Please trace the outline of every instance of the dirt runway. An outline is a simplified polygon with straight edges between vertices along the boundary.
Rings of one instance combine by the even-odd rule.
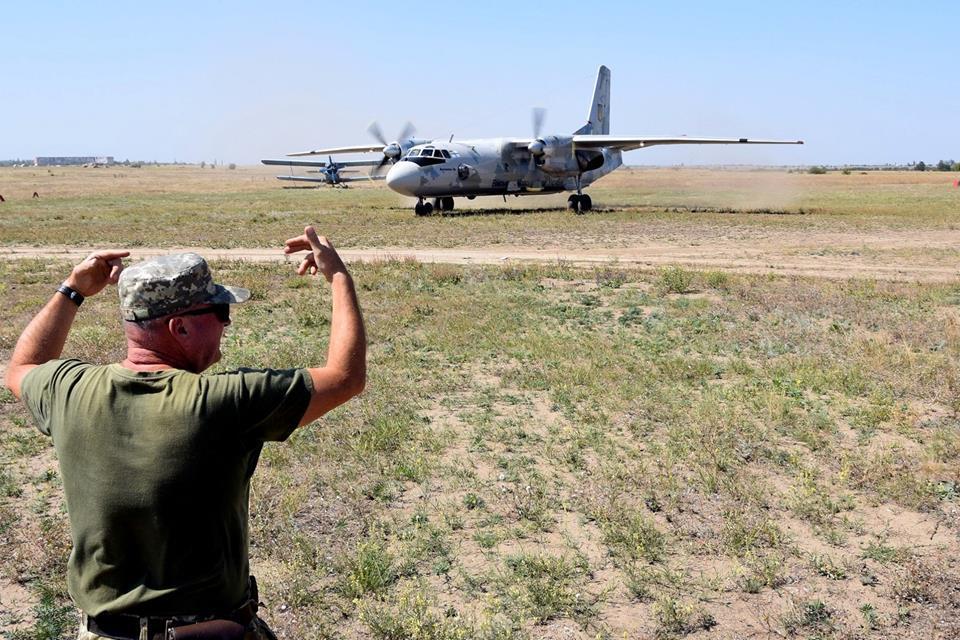
[[[792,275],[834,278],[865,278],[902,281],[945,282],[960,279],[960,263],[956,249],[960,244],[960,230],[930,232],[842,233],[772,236],[747,242],[736,238],[701,238],[688,243],[680,241],[654,241],[627,247],[608,248],[565,246],[542,248],[503,245],[469,248],[412,248],[406,247],[348,248],[339,250],[346,262],[406,259],[429,263],[469,264],[540,263],[564,263],[576,266],[615,264],[638,268],[655,268],[667,265],[680,265],[693,269],[721,270],[740,273]],[[212,260],[240,260],[258,262],[292,262],[279,248],[135,247],[130,249],[133,259],[177,251],[194,251]],[[77,261],[91,251],[90,247],[17,245],[0,247],[0,259],[48,259]]]

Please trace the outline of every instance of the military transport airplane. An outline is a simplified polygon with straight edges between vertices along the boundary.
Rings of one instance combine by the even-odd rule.
[[[417,198],[416,215],[428,215],[435,209],[448,212],[454,208],[454,197],[473,198],[484,195],[516,196],[575,191],[568,199],[568,207],[579,214],[592,208],[591,198],[581,190],[622,165],[622,152],[658,145],[677,144],[803,144],[802,140],[764,140],[741,138],[717,138],[625,136],[610,135],[610,69],[600,66],[587,123],[570,135],[540,135],[544,110],[533,110],[533,138],[506,138],[467,140],[421,139],[411,138],[412,126],[408,125],[396,141],[387,143],[375,122],[369,130],[380,144],[322,149],[293,153],[287,156],[331,155],[350,153],[381,152],[381,160],[363,161],[374,167],[370,177],[376,177],[386,164],[393,163],[386,175],[386,185],[396,193]],[[281,164],[295,166],[311,166],[308,161],[263,160],[264,164]],[[305,179],[289,176],[277,176],[282,179]]]

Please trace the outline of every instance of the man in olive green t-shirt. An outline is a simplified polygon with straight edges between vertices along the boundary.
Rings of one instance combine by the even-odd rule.
[[[264,441],[284,441],[292,432],[359,393],[365,384],[365,333],[352,279],[331,244],[308,226],[302,235],[286,241],[285,253],[309,250],[297,273],[323,274],[333,292],[330,342],[325,366],[287,370],[241,370],[215,374],[201,373],[220,359],[220,341],[229,319],[229,305],[247,301],[249,290],[215,284],[205,261],[197,254],[174,254],[123,267],[124,251],[98,251],[79,264],[20,336],[7,370],[6,385],[23,400],[43,433],[52,436],[59,461],[74,544],[67,570],[68,590],[83,614],[79,639],[126,638],[133,640],[166,640],[168,634],[208,633],[210,638],[273,638],[273,634],[256,613],[256,588],[248,573],[248,487]],[[118,284],[128,357],[120,363],[99,366],[59,357],[81,302],[110,284]]]

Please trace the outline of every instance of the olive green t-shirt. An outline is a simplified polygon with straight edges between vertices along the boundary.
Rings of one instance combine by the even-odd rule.
[[[282,441],[296,428],[309,403],[313,387],[307,370],[243,370],[206,375],[177,370],[137,373],[116,364],[100,366],[73,360],[54,360],[32,369],[22,381],[22,396],[42,432],[52,437],[59,461],[73,539],[67,577],[69,592],[78,606],[92,617],[104,612],[146,615],[218,613],[230,611],[241,603],[248,581],[248,487],[265,440]]]

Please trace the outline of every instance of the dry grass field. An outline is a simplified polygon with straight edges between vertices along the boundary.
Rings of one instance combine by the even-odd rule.
[[[960,189],[951,189],[952,174],[892,173],[807,175],[773,171],[641,170],[617,172],[590,190],[599,211],[580,217],[556,208],[564,198],[475,201],[454,216],[416,219],[407,203],[378,187],[345,190],[282,189],[262,168],[153,167],[141,169],[0,169],[0,252],[1,264],[0,359],[6,360],[21,329],[71,266],[62,247],[130,246],[147,253],[175,246],[210,247],[220,279],[252,288],[255,300],[239,309],[225,339],[223,367],[313,365],[326,351],[329,296],[282,261],[248,261],[313,221],[351,256],[370,335],[369,386],[361,397],[263,453],[251,496],[251,553],[268,619],[284,638],[402,639],[651,638],[960,638],[960,279]],[[62,576],[70,542],[54,451],[9,392],[0,397],[0,627],[13,640],[72,637],[74,617]],[[123,343],[112,294],[85,302],[65,353],[102,363],[120,359]],[[419,262],[404,255],[434,255],[453,264]],[[400,260],[360,260],[384,252]]]
[[[616,261],[644,266],[682,264],[702,269],[721,268],[728,271],[845,277],[861,275],[886,279],[943,281],[956,278],[960,247],[960,189],[952,188],[953,173],[891,172],[815,175],[782,171],[620,170],[590,188],[598,211],[579,218],[564,211],[564,195],[526,198],[458,200],[456,215],[418,219],[412,213],[412,200],[393,195],[381,185],[361,185],[348,190],[281,187],[269,168],[208,169],[180,166],[132,168],[34,168],[0,169],[0,191],[8,200],[0,206],[0,252],[43,246],[212,247],[222,250],[278,246],[303,220],[312,220],[358,258],[375,248],[400,257],[425,248],[446,252],[438,259],[489,262],[516,255],[548,261],[589,262]]]

